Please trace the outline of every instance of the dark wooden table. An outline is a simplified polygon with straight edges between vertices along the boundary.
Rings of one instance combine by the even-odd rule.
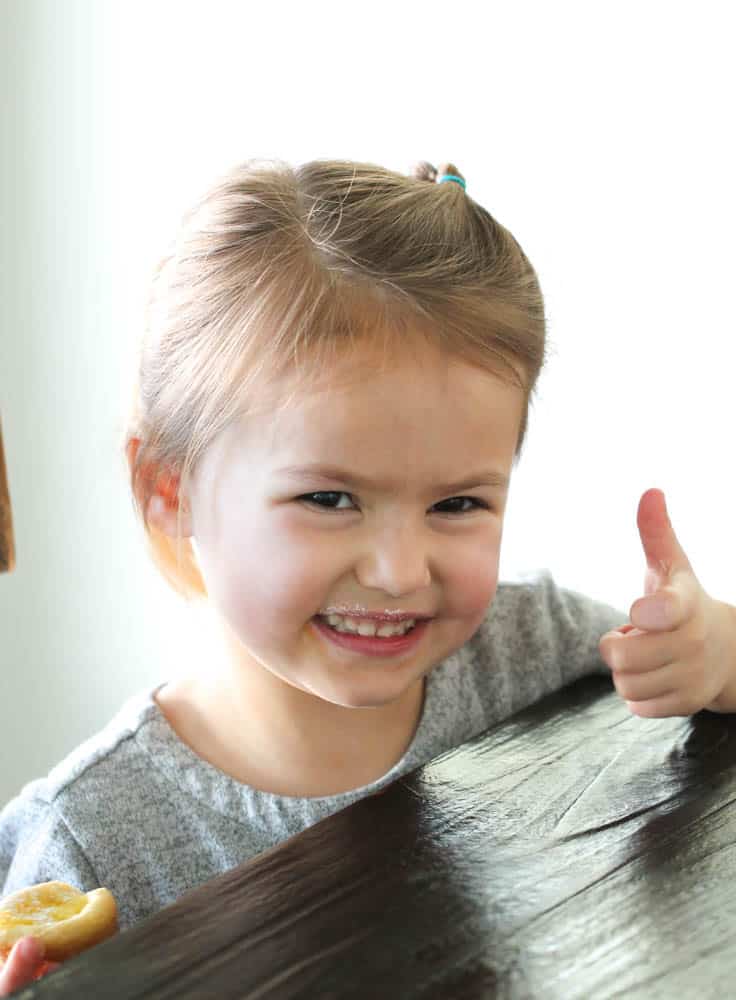
[[[420,998],[433,1000],[623,998],[736,998],[736,717],[703,712],[689,718],[643,719],[631,714],[606,677],[592,676],[579,681],[394,783],[383,793],[363,800],[185,896],[147,920],[66,963],[55,974],[15,994],[24,998],[247,998],[253,1000],[300,998]]]

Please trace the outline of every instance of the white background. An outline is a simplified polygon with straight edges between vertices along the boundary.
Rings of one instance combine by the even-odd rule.
[[[547,566],[560,584],[626,610],[643,594],[645,563],[636,524],[638,499],[650,486],[664,489],[675,528],[705,589],[736,604],[733,448],[734,402],[734,212],[733,98],[736,86],[728,2],[590,2],[451,4],[444,2],[281,4],[81,0],[0,0],[0,405],[15,526],[18,568],[0,577],[0,806],[106,723],[129,695],[208,657],[207,619],[173,595],[148,559],[130,500],[119,441],[128,402],[132,358],[150,271],[186,207],[226,168],[252,156],[276,157],[295,163],[329,157],[371,161],[407,173],[415,160],[454,161],[467,179],[469,193],[515,234],[536,268],[545,295],[553,357],[541,380],[525,451],[512,482],[502,556],[502,578]]]

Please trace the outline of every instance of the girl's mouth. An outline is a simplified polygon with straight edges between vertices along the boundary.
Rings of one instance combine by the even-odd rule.
[[[419,620],[405,634],[386,637],[368,636],[338,631],[319,615],[312,618],[312,623],[318,633],[333,644],[345,649],[368,656],[377,657],[394,656],[414,648],[423,637],[432,619]]]

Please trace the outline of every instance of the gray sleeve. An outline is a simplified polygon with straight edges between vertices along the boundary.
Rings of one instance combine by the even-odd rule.
[[[74,886],[83,893],[99,887],[96,875],[86,856],[53,804],[27,791],[27,787],[0,811],[0,883],[3,897],[21,888],[48,881],[59,880]]]
[[[559,664],[561,685],[565,685],[583,676],[596,673],[611,677],[611,670],[600,657],[599,646],[600,637],[610,630],[629,621],[628,614],[610,605],[593,599],[575,591],[558,587],[549,572],[545,571],[541,576],[541,603],[538,613],[540,630],[552,647],[553,653]]]
[[[475,650],[475,678],[480,698],[486,707],[489,724],[518,711],[587,674],[603,674],[613,682],[610,669],[601,658],[598,646],[602,634],[629,621],[628,615],[612,606],[558,586],[548,570],[542,570],[527,582],[500,584],[489,614],[472,640]]]

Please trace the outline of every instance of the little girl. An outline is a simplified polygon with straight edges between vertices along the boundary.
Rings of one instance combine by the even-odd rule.
[[[523,447],[531,398],[545,359],[545,308],[535,272],[514,236],[468,195],[456,166],[420,164],[409,177],[365,162],[315,161],[295,169],[280,162],[251,161],[238,166],[217,182],[190,212],[153,280],[133,411],[123,442],[135,505],[155,564],[183,598],[210,601],[222,634],[222,646],[180,678],[132,696],[113,719],[42,778],[29,782],[0,814],[0,884],[3,893],[57,878],[87,891],[104,885],[118,901],[121,931],[143,920],[189,890],[386,785],[585,673],[611,673],[599,654],[599,639],[629,616],[556,585],[546,571],[521,583],[498,583],[498,567],[510,477]]]

